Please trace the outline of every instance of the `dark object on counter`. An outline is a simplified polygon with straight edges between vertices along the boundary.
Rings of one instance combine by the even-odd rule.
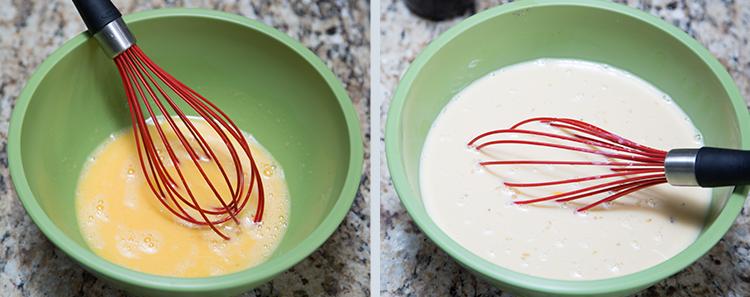
[[[413,12],[423,17],[435,20],[442,20],[462,13],[468,9],[474,7],[474,0],[405,0],[406,6]]]

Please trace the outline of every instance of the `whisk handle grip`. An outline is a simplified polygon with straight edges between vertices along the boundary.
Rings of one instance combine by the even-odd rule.
[[[698,150],[695,162],[695,173],[696,179],[701,187],[715,187],[741,185],[750,185],[750,151],[707,147],[703,147]]]
[[[120,12],[110,0],[72,0],[90,33],[94,35],[111,22],[121,17],[122,16]]]
[[[110,0],[73,0],[91,35],[95,38],[107,57],[113,59],[134,45],[137,41],[123,20],[121,14]]]

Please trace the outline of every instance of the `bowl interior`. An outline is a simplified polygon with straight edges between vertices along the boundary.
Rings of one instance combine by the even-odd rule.
[[[635,292],[677,272],[698,258],[722,237],[736,217],[748,192],[747,187],[715,189],[708,219],[698,241],[681,254],[651,269],[631,275],[608,280],[580,282],[556,281],[527,276],[497,267],[465,250],[450,239],[430,220],[422,206],[418,175],[420,155],[425,138],[436,116],[455,94],[478,78],[505,66],[543,58],[579,59],[602,63],[622,69],[642,78],[668,94],[690,117],[704,135],[706,145],[731,148],[748,148],[750,122],[744,101],[733,81],[720,64],[697,42],[677,28],[649,14],[618,4],[596,1],[521,1],[496,7],[476,15],[456,25],[430,44],[411,65],[399,84],[390,107],[386,132],[386,148],[391,174],[400,197],[412,217],[429,236],[460,263],[493,285],[525,295],[546,292],[561,294],[590,294]]]
[[[216,104],[243,130],[251,134],[274,156],[284,169],[291,200],[291,215],[286,235],[269,261],[256,268],[211,280],[158,278],[128,270],[102,260],[91,253],[80,234],[75,218],[74,193],[82,165],[89,154],[112,133],[131,126],[129,110],[120,78],[114,62],[105,56],[95,40],[84,33],[64,45],[40,67],[24,89],[11,125],[19,134],[16,139],[18,150],[11,156],[22,170],[13,175],[20,198],[34,220],[58,246],[86,266],[117,281],[157,287],[156,282],[163,281],[177,287],[202,285],[209,290],[254,282],[259,285],[301,260],[323,243],[338,226],[351,205],[358,185],[362,162],[362,138],[357,118],[348,96],[332,72],[313,54],[303,46],[277,30],[255,21],[226,13],[192,9],[169,9],[152,11],[126,16],[125,20],[136,37],[142,50],[162,68]]]

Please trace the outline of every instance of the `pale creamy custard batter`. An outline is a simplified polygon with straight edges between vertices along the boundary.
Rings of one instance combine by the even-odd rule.
[[[182,277],[201,277],[231,273],[259,265],[270,257],[285,233],[290,211],[289,197],[282,168],[264,148],[249,135],[245,135],[261,175],[265,193],[265,206],[261,224],[253,223],[258,200],[256,189],[238,217],[240,225],[231,220],[216,227],[231,239],[224,240],[207,226],[193,225],[175,216],[158,201],[145,180],[140,164],[132,128],[112,136],[95,151],[84,166],[76,194],[76,204],[77,218],[83,237],[94,253],[111,262],[138,271],[158,275]],[[191,120],[215,151],[220,162],[233,169],[231,158],[218,135],[203,121]],[[193,183],[192,189],[203,207],[220,206],[203,182],[196,171],[184,171],[187,180]],[[184,149],[177,149],[178,159],[185,164],[192,162]],[[247,188],[250,180],[249,160],[245,157],[242,162],[245,169]],[[171,143],[178,140],[165,122],[164,128]],[[171,166],[171,160],[166,160],[167,168]],[[155,136],[153,121],[150,128]],[[163,144],[156,147],[163,151]],[[207,173],[215,175],[219,171]]]
[[[546,202],[528,205],[515,205],[510,202],[547,196],[587,186],[583,183],[555,187],[511,188],[504,185],[503,181],[532,182],[556,180],[610,173],[606,168],[537,165],[479,166],[478,161],[510,159],[521,160],[604,160],[576,153],[522,146],[492,146],[478,151],[466,146],[472,138],[487,131],[510,128],[513,124],[529,118],[546,116],[579,119],[645,145],[664,150],[703,146],[701,134],[669,96],[629,73],[604,65],[582,61],[544,59],[503,68],[478,80],[457,94],[435,121],[425,142],[420,163],[420,189],[427,213],[443,231],[466,249],[495,264],[519,272],[544,278],[568,280],[596,280],[625,275],[651,267],[681,252],[697,239],[706,218],[711,197],[710,189],[685,188],[663,185],[640,191],[582,213],[574,210],[604,197],[599,196],[566,203]],[[532,123],[528,129],[555,132],[547,124]]]

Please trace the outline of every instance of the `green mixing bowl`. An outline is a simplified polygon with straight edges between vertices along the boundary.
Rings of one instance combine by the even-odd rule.
[[[518,295],[624,295],[642,290],[678,272],[701,257],[725,234],[740,212],[750,187],[722,188],[715,189],[707,221],[698,239],[686,250],[665,262],[640,272],[611,279],[591,281],[562,281],[529,276],[494,265],[473,254],[449,238],[428,216],[421,202],[418,173],[420,155],[425,138],[438,113],[459,90],[490,72],[509,65],[544,58],[582,59],[607,64],[627,71],[646,80],[671,96],[703,133],[706,145],[731,148],[750,149],[750,117],[741,94],[732,79],[717,60],[697,42],[679,29],[652,15],[620,4],[593,0],[570,0],[534,1],[528,0],[502,5],[477,14],[456,25],[437,38],[416,58],[402,78],[393,96],[387,120],[385,143],[389,169],[396,189],[409,214],[430,239],[472,273],[492,285]]]
[[[82,165],[89,154],[111,134],[131,125],[124,89],[114,62],[106,57],[95,40],[86,32],[72,39],[52,54],[34,73],[19,96],[11,119],[8,144],[9,165],[17,194],[32,219],[50,240],[94,275],[114,286],[140,295],[179,296],[237,295],[269,281],[311,254],[335,231],[350,208],[358,188],[363,164],[363,145],[360,127],[353,105],[339,81],[320,59],[298,42],[273,28],[256,21],[224,12],[194,9],[162,9],[128,15],[124,17],[144,52],[163,68],[223,109],[241,129],[253,135],[283,165],[290,193],[291,215],[286,235],[270,259],[257,267],[228,275],[203,278],[177,278],[156,276],[133,271],[108,262],[93,254],[82,238],[76,220],[74,205],[74,193]]]

